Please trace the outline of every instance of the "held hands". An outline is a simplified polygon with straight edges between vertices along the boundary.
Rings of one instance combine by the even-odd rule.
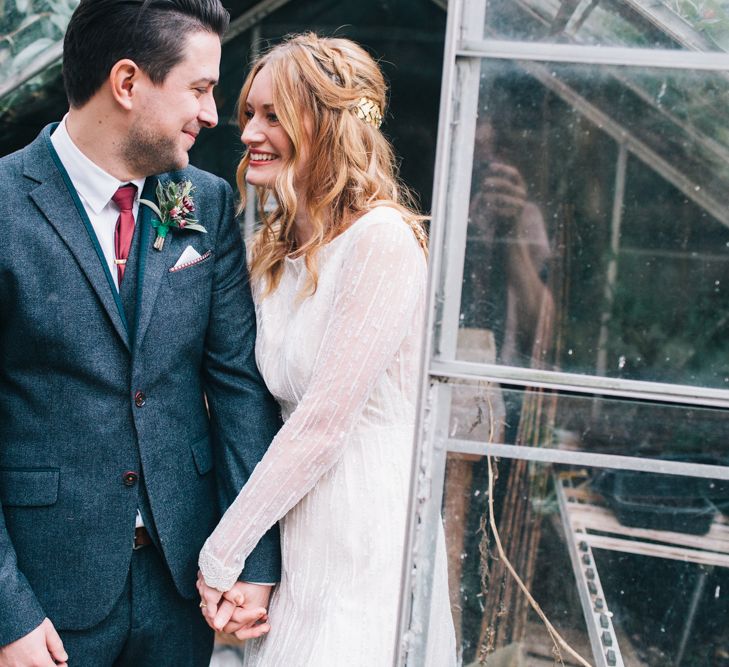
[[[67,667],[68,655],[64,649],[62,641],[50,620],[46,617],[43,622],[31,632],[10,644],[0,647],[0,667]]]
[[[270,626],[267,621],[267,608],[271,590],[270,586],[241,582],[237,582],[230,590],[224,593],[206,585],[202,573],[198,572],[197,586],[201,599],[200,607],[203,615],[208,624],[213,630],[235,635],[239,640],[243,640],[260,637],[270,631]]]

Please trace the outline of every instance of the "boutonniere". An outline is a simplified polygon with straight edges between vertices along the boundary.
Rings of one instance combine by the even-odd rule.
[[[154,244],[156,250],[161,251],[166,237],[170,228],[185,229],[207,233],[207,231],[191,214],[196,210],[192,195],[194,187],[189,179],[178,183],[170,181],[163,183],[159,181],[156,190],[157,204],[149,200],[140,199],[140,204],[144,204],[151,208],[158,218],[152,220],[152,225],[157,234]]]

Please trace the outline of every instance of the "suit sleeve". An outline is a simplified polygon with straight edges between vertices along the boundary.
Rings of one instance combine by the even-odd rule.
[[[0,646],[4,646],[26,635],[40,625],[46,615],[25,576],[19,568],[15,549],[7,529],[5,511],[0,501]],[[4,288],[0,286],[0,322],[6,322],[9,317],[10,301]],[[0,178],[4,184],[13,183],[7,163],[0,167]],[[0,375],[3,374],[4,359],[0,359]],[[6,192],[2,191],[2,200],[7,201]],[[3,216],[8,214],[3,210]]]
[[[281,425],[278,405],[268,391],[256,365],[255,354],[256,319],[250,288],[242,239],[234,214],[232,190],[226,182],[222,182],[223,214],[216,243],[216,261],[212,301],[205,345],[204,380],[210,413],[211,429],[215,450],[221,512],[227,510],[265,453]],[[274,582],[280,579],[280,540],[278,526],[274,525],[260,540],[248,559],[240,580],[254,582]]]
[[[18,568],[16,553],[8,534],[3,514],[0,512],[0,646],[4,646],[17,640],[26,635],[40,625],[46,615],[25,577]]]

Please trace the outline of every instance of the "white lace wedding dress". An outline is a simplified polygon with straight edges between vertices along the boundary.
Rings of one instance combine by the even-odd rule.
[[[281,405],[285,423],[252,476],[203,549],[199,565],[208,584],[226,591],[239,576],[246,557],[269,526],[281,518],[283,571],[269,608],[270,634],[245,645],[245,664],[252,667],[390,667],[394,654],[411,459],[426,280],[426,260],[411,230],[393,208],[376,207],[318,253],[319,285],[313,297],[301,295],[308,276],[303,258],[287,259],[280,284],[273,294],[261,299],[260,286],[254,286],[258,327],[256,350],[258,365],[269,388]],[[449,606],[444,541],[440,531],[429,636],[428,666],[445,667],[456,664],[455,638]]]

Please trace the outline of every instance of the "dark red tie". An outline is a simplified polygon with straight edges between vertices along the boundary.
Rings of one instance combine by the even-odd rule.
[[[121,285],[124,273],[134,231],[135,222],[133,214],[133,204],[137,188],[134,184],[128,184],[118,188],[118,189],[112,197],[112,200],[119,209],[120,213],[116,223],[114,239],[115,253],[115,263],[117,267],[118,275],[118,284]]]

